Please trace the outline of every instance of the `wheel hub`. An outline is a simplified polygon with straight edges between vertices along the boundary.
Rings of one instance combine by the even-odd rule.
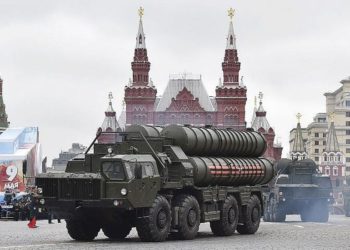
[[[188,223],[192,228],[196,223],[197,215],[195,211],[192,209],[191,209],[188,214],[187,219]]]
[[[157,224],[159,228],[164,228],[166,224],[167,218],[166,214],[164,210],[162,210],[158,213],[157,220]]]
[[[235,221],[235,212],[233,208],[231,207],[228,212],[228,220],[230,224],[233,224]]]

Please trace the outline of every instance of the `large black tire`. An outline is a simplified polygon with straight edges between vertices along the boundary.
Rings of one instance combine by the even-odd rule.
[[[300,213],[300,217],[302,222],[307,222],[311,221],[311,219],[310,208],[306,207],[305,207],[301,209]]]
[[[66,219],[66,227],[71,238],[72,238],[78,241],[92,241],[97,235],[100,229],[99,225],[91,221],[86,217],[83,218],[73,217],[74,218]]]
[[[272,221],[277,222],[284,222],[286,219],[286,213],[284,209],[282,208],[280,208],[276,207],[273,211],[272,217]]]
[[[328,202],[325,200],[322,200],[315,202],[312,207],[312,221],[317,222],[328,222],[329,216],[329,211]]]
[[[174,214],[175,212],[175,207],[179,208],[178,209],[178,225],[176,226],[177,232],[173,232],[173,236],[177,239],[187,240],[194,239],[198,233],[200,221],[200,208],[197,200],[194,196],[190,195],[180,195],[175,198],[173,209]]]
[[[249,200],[247,205],[242,210],[242,214],[243,224],[237,226],[237,231],[241,234],[254,234],[258,229],[260,224],[261,212],[261,204],[259,199],[256,195],[252,195]]]
[[[234,196],[228,196],[225,200],[222,207],[221,213],[220,220],[210,222],[210,226],[213,233],[218,236],[229,236],[233,234],[234,234],[235,230],[236,230],[239,217],[238,205],[236,200]]]
[[[171,221],[171,211],[169,203],[165,197],[158,195],[153,202],[152,207],[148,208],[146,212],[146,216],[142,217],[137,220],[136,227],[138,234],[142,241],[155,242],[165,241],[170,231]]]
[[[132,226],[128,218],[124,216],[117,216],[117,217],[113,222],[112,220],[109,224],[105,224],[102,228],[103,233],[109,238],[113,240],[121,240],[125,238],[130,232],[132,228]]]

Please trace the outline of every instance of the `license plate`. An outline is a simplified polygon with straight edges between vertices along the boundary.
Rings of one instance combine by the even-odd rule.
[[[3,209],[8,209],[13,208],[13,205],[4,205],[0,207]]]

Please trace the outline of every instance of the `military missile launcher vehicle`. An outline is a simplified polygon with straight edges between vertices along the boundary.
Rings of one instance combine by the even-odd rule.
[[[330,177],[320,174],[317,169],[317,165],[311,159],[297,160],[282,159],[274,164],[277,172],[276,177],[272,180],[264,194],[265,211],[264,212],[264,221],[281,222],[285,221],[287,214],[300,214],[301,221],[327,222],[329,217],[329,205],[333,203],[332,187]]]
[[[36,183],[41,193],[40,204],[50,210],[60,218],[65,218],[68,232],[73,239],[81,241],[93,240],[101,229],[107,237],[118,240],[126,237],[135,226],[142,241],[165,241],[169,235],[178,239],[193,239],[197,233],[201,222],[209,222],[213,233],[220,236],[232,235],[236,230],[242,234],[254,234],[258,229],[263,211],[261,184],[267,184],[274,176],[273,164],[267,159],[260,157],[266,149],[266,141],[260,133],[252,131],[237,131],[225,129],[202,128],[172,125],[164,128],[148,126],[135,125],[128,128],[126,132],[120,133],[121,141],[114,144],[101,144],[95,143],[97,136],[90,146],[84,156],[76,157],[68,163],[65,173],[50,173],[42,174],[36,178]],[[93,146],[93,153],[88,152]]]

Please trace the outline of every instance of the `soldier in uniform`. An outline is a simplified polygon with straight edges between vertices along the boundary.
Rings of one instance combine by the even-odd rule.
[[[29,212],[29,220],[28,227],[31,228],[35,228],[39,227],[36,225],[36,219],[38,211],[37,202],[38,204],[38,198],[35,187],[34,186],[31,190],[29,197],[30,197]]]

